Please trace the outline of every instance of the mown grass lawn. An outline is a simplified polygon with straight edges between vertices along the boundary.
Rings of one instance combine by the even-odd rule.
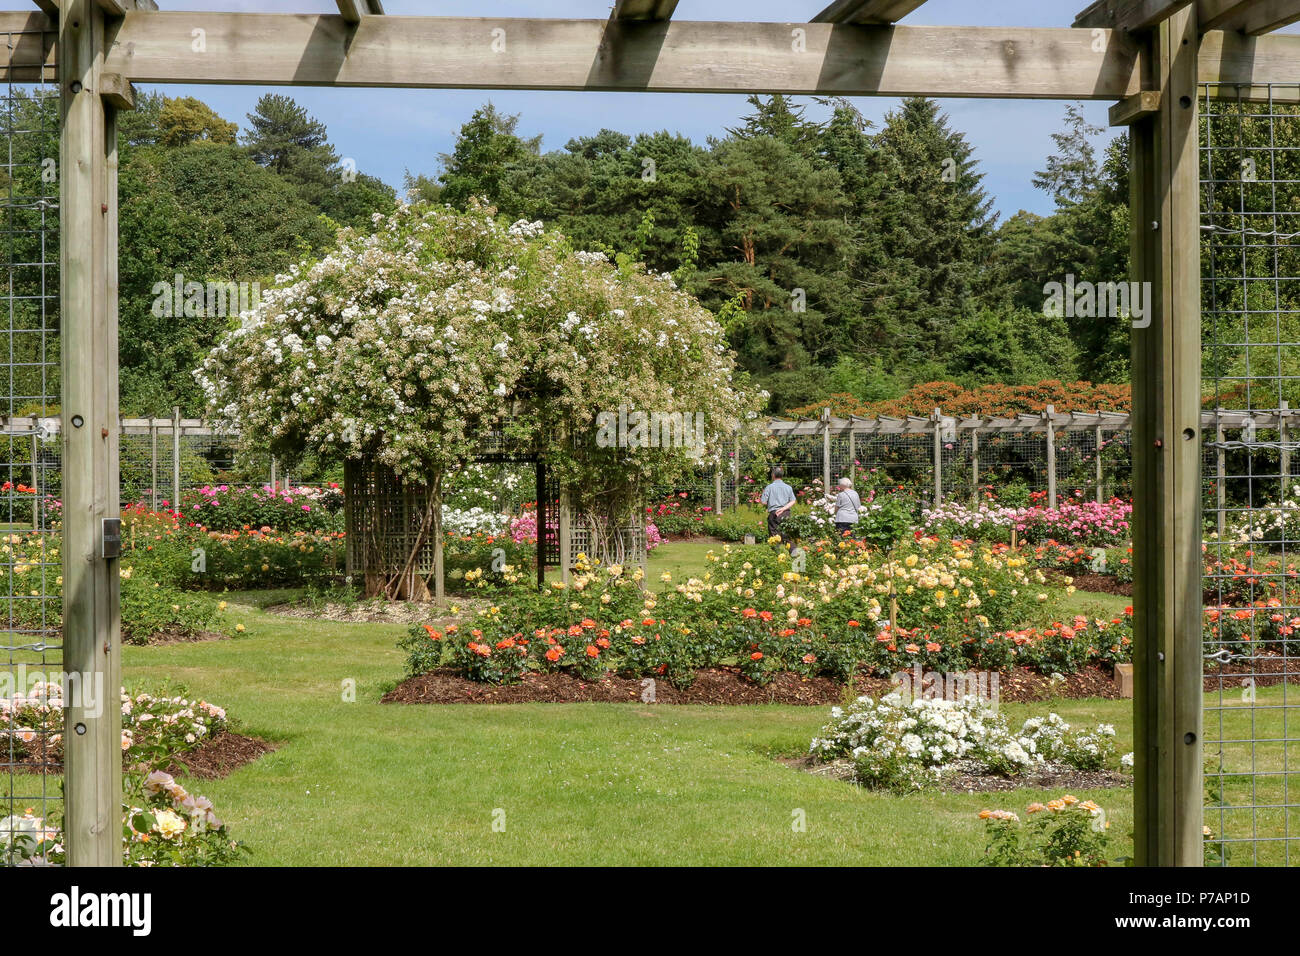
[[[827,708],[609,705],[411,706],[379,704],[380,696],[404,676],[400,625],[343,623],[272,615],[263,609],[296,596],[296,591],[230,594],[228,630],[242,622],[245,632],[228,641],[124,649],[124,674],[131,689],[178,687],[226,707],[241,731],[275,741],[279,749],[220,781],[190,781],[191,788],[210,797],[260,865],[601,864],[760,864],[974,865],[980,862],[985,840],[977,812],[986,806],[1022,810],[1027,803],[1061,795],[1028,789],[1000,795],[926,793],[901,796],[875,793],[792,769],[775,758],[802,754],[827,717]],[[1229,777],[1224,784],[1227,811],[1207,811],[1206,822],[1233,838],[1287,833],[1287,810],[1245,810],[1252,803],[1279,806],[1300,783],[1287,743],[1252,745],[1255,764],[1273,777]],[[1054,710],[1075,723],[1113,722],[1120,754],[1132,749],[1131,704],[1123,701],[1088,700],[1001,706],[1013,721]],[[1264,688],[1257,708],[1227,706],[1222,740],[1281,740],[1288,714],[1282,688]],[[1131,790],[1076,791],[1108,810],[1115,857],[1131,852]],[[693,541],[659,548],[650,572],[697,573],[712,541]],[[1061,615],[1119,613],[1127,599],[1081,593],[1061,602]],[[1236,846],[1230,863],[1284,862],[1285,845]],[[1238,754],[1229,753],[1232,773],[1250,767]],[[1207,741],[1220,739],[1217,711]],[[800,810],[806,832],[791,826]]]
[[[801,754],[826,718],[826,709],[789,707],[725,708],[624,705],[408,706],[378,704],[383,691],[402,676],[403,657],[393,646],[401,627],[285,618],[237,602],[266,603],[267,597],[231,595],[231,616],[248,630],[231,641],[125,650],[127,683],[153,687],[169,679],[227,708],[246,732],[278,742],[280,749],[220,781],[196,783],[255,852],[251,862],[268,865],[569,864],[792,864],[969,865],[979,862],[984,843],[978,810],[988,805],[1021,809],[1028,801],[1059,795],[1026,790],[1008,795],[881,795],[791,769],[774,757]],[[1115,722],[1123,751],[1130,748],[1129,706],[1119,702],[1087,701],[1055,705],[1068,719]],[[1130,791],[1076,793],[1096,800],[1110,811],[1118,853],[1128,853]],[[1046,708],[1004,706],[1013,718]],[[356,702],[344,701],[345,681],[355,681]],[[792,828],[796,811],[804,811],[806,833]]]

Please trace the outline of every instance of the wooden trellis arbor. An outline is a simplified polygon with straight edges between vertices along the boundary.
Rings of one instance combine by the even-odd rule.
[[[1142,864],[1197,864],[1201,858],[1200,269],[1198,231],[1198,83],[1247,99],[1263,97],[1263,84],[1300,80],[1300,38],[1269,33],[1300,18],[1300,0],[1099,0],[1063,29],[893,25],[925,0],[837,0],[810,23],[691,22],[672,20],[678,0],[618,0],[608,20],[385,17],[379,0],[338,0],[339,15],[156,11],[153,0],[36,0],[37,11],[0,14],[0,29],[24,38],[0,54],[0,65],[9,79],[29,78],[56,62],[62,97],[61,193],[62,409],[75,426],[64,431],[65,670],[103,674],[106,688],[118,684],[118,595],[115,563],[101,552],[102,519],[117,517],[117,261],[116,113],[132,104],[132,83],[710,92],[1113,100],[1112,123],[1131,126],[1133,280],[1152,283],[1151,324],[1133,331],[1137,729],[1136,854]],[[73,864],[118,863],[120,767],[116,708],[99,715],[68,711],[66,844]],[[1272,103],[1300,101],[1300,84],[1271,90]]]

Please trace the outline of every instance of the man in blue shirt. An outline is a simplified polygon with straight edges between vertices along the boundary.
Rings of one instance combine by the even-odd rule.
[[[780,526],[790,514],[796,499],[793,489],[783,481],[783,469],[776,467],[771,470],[772,481],[764,488],[760,500],[767,507],[768,537],[781,537]]]

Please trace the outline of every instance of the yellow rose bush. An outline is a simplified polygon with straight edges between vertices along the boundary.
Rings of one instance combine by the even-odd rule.
[[[795,548],[780,545],[728,546],[708,553],[705,572],[697,576],[646,583],[639,572],[582,559],[568,586],[557,581],[541,592],[525,582],[493,595],[495,603],[454,635],[429,633],[431,626],[416,625],[402,643],[413,675],[447,663],[472,678],[509,683],[533,671],[570,671],[587,680],[609,671],[627,677],[659,675],[685,687],[699,668],[729,664],[760,685],[781,671],[846,680],[862,670],[883,675],[919,666],[935,671],[997,670],[1020,665],[1061,672],[1128,659],[1132,633],[1128,619],[1053,621],[1045,599],[1052,586],[1028,556],[986,545],[925,538],[899,546],[887,555],[847,540]]]

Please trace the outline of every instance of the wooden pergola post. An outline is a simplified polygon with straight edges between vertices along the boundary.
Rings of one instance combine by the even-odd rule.
[[[1132,332],[1134,500],[1135,858],[1138,865],[1195,866],[1202,864],[1202,587],[1200,453],[1201,358],[1198,107],[1198,32],[1195,5],[1177,11],[1149,34],[1149,82],[1161,93],[1157,110],[1136,120],[1131,130],[1132,261],[1135,280],[1148,283],[1152,294],[1149,325]]]
[[[1225,533],[1226,523],[1226,452],[1223,446],[1225,434],[1218,410],[1216,408],[1215,433],[1215,490],[1217,529],[1218,537],[1221,541]]]
[[[149,428],[151,451],[151,509],[157,512],[158,506],[158,429],[156,420],[151,415]]]
[[[1099,424],[1096,429],[1095,434],[1096,457],[1095,468],[1096,485],[1095,500],[1097,504],[1102,504],[1104,500],[1104,465],[1102,455],[1104,440],[1103,426]]]
[[[822,466],[823,490],[825,494],[830,494],[832,473],[831,464],[831,409],[827,407],[822,410]]]
[[[573,561],[572,544],[572,520],[569,495],[567,488],[563,488],[560,492],[557,523],[561,581],[567,585],[570,581]]]
[[[1045,434],[1046,460],[1048,500],[1049,508],[1056,509],[1058,504],[1055,429],[1053,418],[1055,411],[1054,406],[1047,405],[1043,415]]]
[[[174,406],[172,420],[172,443],[173,449],[172,471],[172,509],[176,514],[181,514],[181,415],[179,406]]]
[[[933,503],[932,507],[937,508],[941,505],[943,497],[942,460],[943,445],[942,436],[942,414],[941,409],[936,407],[932,413],[933,431]]]
[[[96,0],[64,0],[58,25],[58,75],[61,93],[60,224],[62,383],[64,491],[63,502],[63,668],[70,685],[65,698],[65,840],[70,866],[121,866],[121,759],[119,578],[116,558],[106,556],[104,520],[119,517],[117,326],[117,187],[116,108],[100,96],[107,20]]]
[[[1289,402],[1285,399],[1279,399],[1279,429],[1280,461],[1280,500],[1285,500],[1289,492],[1291,476],[1291,452],[1289,448]]]

